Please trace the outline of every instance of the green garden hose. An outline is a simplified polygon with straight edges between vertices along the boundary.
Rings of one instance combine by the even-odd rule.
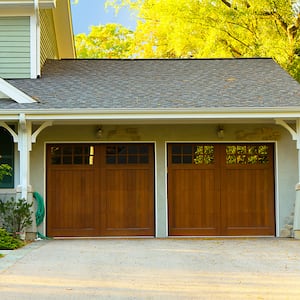
[[[36,219],[36,224],[37,228],[43,221],[45,216],[45,209],[43,197],[37,192],[35,192],[34,191],[33,196],[36,201],[36,211],[35,215]],[[48,239],[48,237],[39,232],[37,232],[37,237],[43,239]]]

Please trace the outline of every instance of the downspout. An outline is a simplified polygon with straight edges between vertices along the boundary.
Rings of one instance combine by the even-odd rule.
[[[293,226],[294,236],[295,239],[300,239],[300,118],[296,119],[296,128],[294,129],[283,120],[279,119],[276,120],[276,124],[280,125],[287,129],[290,133],[292,136],[293,140],[295,140],[298,153],[298,182],[295,187],[296,193],[295,207],[294,214],[294,222]]]
[[[34,0],[34,5],[36,20],[36,28],[37,26],[36,33],[36,55],[37,53],[36,62],[36,71],[37,77],[40,77],[41,68],[40,65],[40,22],[39,5],[39,0]]]
[[[33,10],[33,14],[31,18],[31,50],[30,48],[31,56],[31,79],[34,79],[40,77],[40,23],[39,8],[39,4],[38,0],[34,0],[33,5],[34,5]]]

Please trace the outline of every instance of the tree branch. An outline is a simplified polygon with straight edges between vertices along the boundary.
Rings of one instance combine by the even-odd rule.
[[[288,25],[278,13],[274,11],[266,11],[259,15],[263,16],[267,16],[274,17],[279,23],[284,30],[287,31],[288,27]]]
[[[300,13],[299,13],[295,21],[295,23],[287,27],[287,31],[290,39],[293,40],[296,36],[298,29],[299,31],[300,23]]]
[[[221,0],[228,8],[232,8],[232,5],[229,1],[225,0]],[[248,1],[244,1],[244,5],[245,4],[247,9],[249,9],[251,6]],[[234,7],[235,11],[237,8],[238,7]]]
[[[238,49],[234,47],[230,44],[229,44],[227,40],[223,39],[220,39],[220,43],[221,42],[226,45],[226,46],[230,48],[230,50],[234,57],[238,57],[242,56],[242,54]]]
[[[229,8],[233,7],[232,6],[232,5],[229,1],[225,0],[220,0]]]

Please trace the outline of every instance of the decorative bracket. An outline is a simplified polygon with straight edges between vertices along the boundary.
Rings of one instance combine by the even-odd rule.
[[[43,123],[42,124],[37,130],[36,128],[35,132],[31,135],[31,143],[36,143],[37,136],[41,133],[41,131],[45,129],[45,128],[53,125],[53,122],[51,121],[47,121]],[[19,142],[19,138],[17,133],[8,125],[4,122],[0,122],[0,127],[2,127],[4,128],[12,135],[14,143],[18,143]],[[20,125],[24,127],[25,123],[24,124],[25,119],[20,120]],[[24,125],[21,125],[22,124]]]
[[[14,143],[18,143],[18,136],[16,132],[9,126],[4,122],[0,122],[0,126],[4,128],[12,135]]]
[[[31,142],[34,143],[36,142],[36,139],[38,135],[39,135],[41,131],[45,129],[47,127],[52,126],[53,122],[51,121],[47,121],[43,123],[42,124],[32,135],[31,138]]]
[[[283,126],[283,127],[289,131],[292,137],[292,139],[296,141],[297,145],[297,149],[300,150],[300,118],[296,119],[296,130],[293,128],[285,121],[281,119],[276,119],[276,124]]]

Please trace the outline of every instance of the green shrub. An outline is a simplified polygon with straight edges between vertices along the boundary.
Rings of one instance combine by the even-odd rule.
[[[4,229],[2,228],[0,228],[0,250],[13,250],[21,247],[24,246],[24,242],[17,238],[15,238],[11,235]]]
[[[5,201],[0,200],[0,219],[2,223],[2,227],[4,228],[15,237],[21,232],[26,229],[26,227],[32,224],[32,215],[31,208],[33,203],[30,204],[24,199],[15,200],[13,197],[11,200]]]

